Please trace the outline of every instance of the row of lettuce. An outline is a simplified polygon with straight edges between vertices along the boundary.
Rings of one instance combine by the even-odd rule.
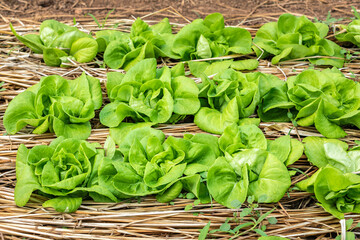
[[[249,65],[250,60],[240,61],[228,60],[214,63],[198,62],[189,63],[191,73],[198,77],[197,82],[185,75],[184,64],[181,63],[171,68],[167,67],[157,68],[156,59],[146,59],[139,62],[125,74],[117,72],[109,72],[106,87],[110,103],[104,106],[99,115],[101,123],[108,127],[113,128],[130,119],[135,122],[149,122],[155,125],[161,123],[175,123],[189,116],[186,121],[191,121],[194,115],[194,123],[206,132],[222,134],[227,125],[249,123],[257,124],[261,121],[292,122],[301,126],[314,126],[324,136],[330,138],[340,138],[347,135],[341,126],[355,126],[360,129],[360,87],[359,83],[347,78],[336,68],[322,70],[306,70],[296,76],[290,77],[285,82],[273,75],[258,72],[250,73],[242,73],[233,69],[242,64]],[[67,80],[57,75],[43,77],[40,82],[16,96],[10,103],[2,120],[8,134],[14,134],[29,124],[35,128],[32,133],[41,134],[49,131],[67,138],[87,139],[91,131],[90,120],[95,117],[95,110],[100,109],[103,103],[100,81],[84,73],[76,80]],[[252,116],[257,113],[258,119]]]
[[[210,203],[212,199],[229,208],[239,208],[250,195],[255,201],[262,203],[278,202],[286,193],[291,185],[291,176],[295,171],[288,171],[287,166],[292,164],[302,156],[304,148],[309,161],[320,169],[311,177],[296,184],[297,189],[314,193],[316,198],[324,209],[339,219],[343,219],[346,212],[360,213],[360,176],[357,175],[360,169],[360,146],[349,149],[347,144],[339,140],[314,137],[304,138],[304,144],[288,135],[280,137],[275,140],[267,140],[260,129],[255,125],[228,126],[220,138],[209,134],[185,134],[182,139],[169,136],[166,140],[163,131],[152,128],[150,123],[121,123],[118,127],[112,128],[103,149],[99,143],[90,143],[82,140],[60,137],[56,139],[49,145],[38,145],[29,150],[22,144],[17,152],[16,167],[17,182],[15,189],[15,201],[18,206],[25,206],[33,191],[51,198],[43,203],[43,207],[52,207],[59,212],[72,212],[78,209],[84,199],[90,197],[95,201],[106,202],[118,202],[128,198],[156,195],[157,202],[170,202],[182,193],[190,192],[202,203]]]
[[[219,12],[208,15],[205,19],[197,19],[182,28],[177,34],[173,34],[173,29],[167,18],[154,25],[150,26],[139,18],[132,25],[130,33],[117,30],[102,30],[95,33],[95,38],[90,34],[80,30],[76,26],[71,26],[52,20],[47,20],[42,23],[39,30],[39,34],[29,34],[22,36],[18,34],[10,24],[11,29],[15,36],[35,53],[43,54],[43,59],[48,66],[65,66],[72,61],[84,63],[93,61],[98,56],[104,61],[105,65],[113,69],[123,69],[128,70],[140,61],[146,58],[156,58],[165,57],[185,61],[195,59],[205,59],[225,56],[231,54],[249,54],[254,52],[263,58],[271,58],[272,63],[276,64],[281,61],[291,59],[308,58],[311,63],[319,65],[329,65],[337,67],[342,67],[344,63],[344,52],[339,45],[327,39],[329,28],[326,24],[319,22],[314,23],[304,16],[299,17],[289,14],[284,14],[280,16],[277,22],[266,23],[258,30],[253,41],[251,35],[246,29],[235,27],[225,27],[223,16]],[[338,41],[350,42],[360,47],[360,20],[354,20],[347,26],[342,26],[343,30],[335,35]]]

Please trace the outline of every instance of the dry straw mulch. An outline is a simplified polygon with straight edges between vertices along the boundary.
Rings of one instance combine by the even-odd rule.
[[[268,217],[275,217],[279,222],[270,225],[266,219],[259,224],[267,226],[266,234],[287,237],[291,239],[320,239],[333,238],[341,232],[339,220],[333,217],[317,205],[311,194],[291,190],[278,204],[261,204],[253,210],[253,214],[246,217],[239,222],[241,209],[228,209],[216,203],[198,205],[187,211],[184,210],[187,205],[192,204],[193,200],[178,198],[171,204],[157,203],[154,197],[148,197],[129,200],[118,203],[97,203],[85,200],[76,213],[68,214],[61,214],[49,209],[42,208],[41,204],[44,198],[34,194],[29,204],[22,208],[15,206],[13,196],[16,179],[15,170],[16,151],[21,143],[29,147],[41,144],[49,144],[54,138],[54,134],[31,135],[31,128],[26,128],[16,135],[8,136],[2,124],[2,118],[10,100],[30,86],[36,84],[42,76],[56,74],[71,78],[78,77],[83,71],[101,80],[105,102],[107,101],[105,90],[106,74],[110,69],[99,68],[101,59],[85,64],[74,63],[70,68],[57,68],[45,66],[40,55],[33,54],[12,36],[7,23],[0,26],[0,81],[4,82],[5,90],[0,93],[0,239],[124,239],[162,238],[171,239],[188,239],[197,238],[200,230],[211,220],[211,229],[217,229],[230,217],[229,224],[234,227],[242,223],[251,221],[250,217],[263,214],[274,209]],[[260,127],[269,140],[290,133],[293,137],[301,139],[307,136],[321,136],[314,128],[294,128],[291,123],[261,123]],[[296,61],[288,61],[276,66],[262,59],[257,71],[274,74],[285,80],[309,67],[309,63],[300,59]],[[179,137],[186,133],[203,132],[191,122],[173,125],[160,125],[156,127],[168,135]],[[290,167],[299,171],[292,179],[293,184],[314,173],[317,169],[310,165],[304,156]],[[104,143],[109,131],[95,117],[92,121],[93,131],[88,141]],[[346,76],[357,81],[360,75],[360,62],[357,55],[353,55],[351,62],[346,64],[341,70]],[[12,19],[19,34],[34,32],[38,29],[40,23],[27,20]],[[123,20],[109,19],[104,28],[111,28],[116,24],[120,30],[128,31],[133,21],[128,19]],[[100,30],[92,20],[88,18],[78,22],[78,27],[88,31]],[[347,129],[348,136],[344,140],[352,145],[355,140],[360,140],[360,129]],[[246,229],[238,239],[257,239],[260,235]],[[229,239],[231,235],[218,231],[210,237]],[[350,214],[345,217],[354,219],[354,225],[360,221],[360,215]],[[174,65],[171,61],[164,59],[158,65]],[[254,35],[258,26],[246,28]],[[347,48],[352,53],[360,50]],[[236,55],[228,58],[244,58]],[[254,54],[246,58],[257,58]],[[179,28],[183,25],[173,23]]]

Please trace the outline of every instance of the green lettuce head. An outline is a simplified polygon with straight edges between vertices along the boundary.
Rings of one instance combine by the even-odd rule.
[[[321,71],[315,70],[307,70],[303,72],[295,77],[291,77],[287,80],[288,90],[288,96],[291,102],[293,102],[298,113],[295,119],[300,126],[310,126],[314,125],[319,132],[326,137],[331,138],[340,138],[346,136],[345,131],[340,127],[343,125],[354,125],[360,127],[359,115],[360,101],[360,84],[347,78],[335,68]]]
[[[344,219],[344,213],[360,213],[360,176],[352,173],[343,173],[339,170],[329,165],[329,166],[322,168],[318,174],[314,184],[314,188],[315,196],[325,210],[330,213],[334,216],[340,219]]]
[[[52,19],[41,22],[39,34],[29,34],[22,36],[18,35],[12,25],[10,23],[10,27],[14,35],[23,43],[27,46],[35,53],[43,54],[43,58],[46,65],[51,66],[59,66],[63,63],[69,62],[68,58],[81,63],[90,62],[96,55],[98,51],[98,43],[91,35],[81,31],[78,28],[64,24]]]
[[[294,162],[301,156],[302,148],[300,153],[295,153],[291,145],[291,139],[287,137],[282,137],[280,141],[268,143],[265,137],[260,129],[254,125],[249,125],[237,126],[234,124],[227,127],[219,140],[219,147],[225,156],[217,158],[214,164],[209,168],[207,182],[209,191],[213,198],[221,204],[232,209],[238,207],[233,205],[234,200],[243,203],[248,195],[253,196],[255,201],[268,203],[279,201],[290,186],[291,182],[289,174],[285,164]],[[279,148],[284,149],[284,153],[279,158],[275,155]],[[293,142],[294,146],[299,147],[298,144]]]
[[[225,27],[223,16],[219,13],[213,13],[202,19],[197,19],[192,22],[181,29],[174,37],[171,48],[174,55],[183,60],[212,58],[232,54],[234,53],[239,54],[247,54],[251,53],[251,42],[252,44],[251,34],[246,29],[231,27]]]
[[[342,33],[336,35],[337,40],[338,40],[342,42],[350,42],[359,47],[360,47],[360,19],[356,19],[347,25],[348,26],[341,25],[344,30],[345,28],[346,32]]]
[[[41,79],[40,83],[36,84],[14,98],[10,103],[4,115],[4,124],[6,131],[10,134],[14,134],[27,125],[35,127],[32,133],[41,134],[48,131],[53,132],[58,136],[62,136],[70,138],[86,139],[90,135],[91,127],[89,120],[95,116],[95,110],[100,108],[102,104],[102,94],[99,80],[83,73],[80,77],[74,80],[67,80],[60,76],[56,75],[48,76]]]
[[[266,203],[277,202],[282,198],[291,184],[290,176],[285,165],[272,154],[262,149],[245,149],[240,151],[232,156],[220,157],[215,162],[210,168],[208,174],[208,188],[210,193],[216,201],[225,206],[231,208],[237,207],[232,205],[233,201],[237,200],[243,203],[248,195],[253,196],[255,201]]]
[[[184,68],[183,64],[179,64],[170,70],[167,66],[157,70],[157,64],[156,59],[145,59],[138,63],[124,75],[120,73],[108,73],[107,89],[109,98],[112,102],[103,108],[100,114],[100,121],[105,125],[109,127],[116,127],[127,117],[139,122],[150,122],[157,123],[176,122],[176,119],[183,116],[195,114],[198,110],[200,106],[200,102],[198,98],[199,91],[194,81],[184,76]]]
[[[302,141],[305,142],[305,153],[311,163],[320,169],[310,177],[296,184],[299,189],[307,192],[314,193],[316,198],[320,203],[323,208],[334,216],[340,219],[344,219],[344,213],[360,213],[360,200],[359,196],[360,192],[360,177],[356,174],[360,169],[360,151],[358,145],[348,150],[348,146],[345,142],[335,139],[329,139],[317,137],[307,137]]]
[[[344,55],[341,51],[341,47],[335,43],[325,38],[329,30],[328,26],[323,23],[312,23],[307,17],[303,16],[298,17],[287,13],[280,16],[277,22],[270,22],[265,24],[258,30],[254,39],[254,43],[259,47],[254,47],[255,52],[263,57],[272,56],[272,63],[276,64],[284,60],[304,58],[311,56],[325,56],[336,57],[334,58],[313,58],[309,59],[311,63],[319,65],[329,65],[337,67],[342,67],[344,63]],[[257,48],[260,47],[263,51]]]
[[[194,123],[203,130],[211,133],[222,134],[226,127],[234,123],[239,123],[254,113],[261,100],[271,89],[284,84],[285,83],[273,75],[260,73],[260,72],[244,74],[232,69],[227,69],[217,73],[212,79],[205,76],[199,86],[200,91],[199,96],[201,100],[202,106],[195,116]]]
[[[127,71],[141,61],[147,58],[169,57],[174,58],[178,58],[173,54],[171,53],[170,48],[171,43],[174,36],[172,33],[172,28],[167,18],[165,18],[157,24],[150,26],[138,17],[133,23],[129,34],[114,30],[104,30],[96,33],[97,38],[101,51],[104,51],[104,63],[111,68],[116,69],[122,68]]]
[[[92,175],[97,162],[103,157],[103,152],[96,148],[101,146],[98,144],[91,144],[83,140],[71,139],[67,139],[60,137],[53,141],[49,146],[41,145],[36,146],[31,149],[27,149],[24,145],[20,145],[17,155],[16,164],[16,173],[17,181],[15,189],[15,203],[19,206],[24,206],[29,200],[31,195],[34,191],[53,198],[43,203],[43,207],[53,207],[56,211],[63,212],[73,212],[80,206],[83,197],[87,196],[87,193],[92,192],[103,195],[112,200],[116,200],[111,193],[94,185],[90,186]]]
[[[119,127],[110,129],[111,138],[107,142],[114,142],[109,149],[104,161],[100,166],[99,183],[112,191],[112,193],[120,198],[127,198],[135,196],[143,196],[156,194],[159,202],[167,202],[177,197],[183,188],[188,191],[191,192],[203,202],[210,202],[209,195],[206,186],[201,180],[200,173],[206,172],[215,160],[218,154],[217,137],[205,134],[187,135],[182,139],[170,136],[165,141],[165,136],[162,131],[151,128],[148,123],[140,123],[136,124],[122,123]],[[116,150],[115,143],[119,146]]]

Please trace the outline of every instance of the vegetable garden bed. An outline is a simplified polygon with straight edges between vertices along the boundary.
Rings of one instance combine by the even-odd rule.
[[[48,145],[55,138],[55,134],[31,134],[33,129],[25,128],[15,135],[7,135],[2,122],[4,114],[10,100],[29,87],[39,82],[41,77],[56,74],[73,79],[79,77],[83,71],[92,76],[100,79],[105,104],[109,102],[105,91],[106,73],[110,71],[123,71],[99,68],[97,61],[81,64],[73,63],[71,68],[48,67],[41,62],[42,56],[32,53],[19,42],[10,31],[8,24],[3,24],[0,28],[0,80],[3,81],[0,103],[0,214],[0,239],[60,239],[64,238],[75,239],[139,239],[148,238],[185,239],[198,238],[201,230],[211,221],[210,230],[221,229],[208,236],[215,238],[230,238],[234,235],[228,230],[228,224],[232,229],[241,224],[249,222],[255,223],[246,227],[238,234],[237,239],[256,239],[264,232],[270,236],[279,236],[294,239],[332,239],[341,233],[339,220],[323,210],[315,201],[312,194],[291,190],[277,204],[248,204],[239,209],[229,209],[215,202],[208,204],[197,204],[188,196],[179,197],[167,204],[157,202],[154,197],[142,197],[117,203],[99,203],[85,200],[75,213],[63,214],[41,207],[45,197],[33,194],[27,206],[20,208],[14,204],[15,168],[16,153],[21,143],[30,148],[42,144]],[[260,128],[268,140],[289,134],[300,140],[309,136],[321,136],[314,127],[295,127],[290,123],[260,123]],[[273,74],[284,80],[301,72],[305,69],[315,67],[306,61],[285,61],[276,66],[265,60],[261,60],[256,71]],[[180,123],[178,124],[161,124],[156,127],[169,136],[181,137],[186,133],[203,133],[194,123]],[[300,160],[289,166],[299,172],[292,179],[292,185],[312,175],[317,168],[310,165],[304,154]],[[88,141],[104,144],[109,131],[99,122],[99,111],[96,111],[96,117],[91,120],[92,131]],[[360,75],[360,61],[357,55],[353,55],[353,60],[341,69],[345,76],[357,81]],[[22,35],[39,29],[39,23],[13,21],[16,31]],[[359,237],[360,214],[348,214],[346,216],[349,231],[353,231]],[[104,28],[110,28],[116,24],[121,30],[128,31],[134,20],[117,20],[109,19]],[[360,129],[345,129],[348,136],[342,139],[352,146],[360,137]],[[99,31],[98,26],[91,21],[79,22],[81,28],[90,31]],[[165,59],[158,67],[166,65],[173,66],[174,62]],[[253,37],[259,26],[247,27]],[[240,54],[221,58],[223,59],[244,58]],[[350,54],[360,50],[356,48],[347,48]],[[248,58],[256,59],[255,54],[249,54]],[[177,30],[183,25],[179,24]]]

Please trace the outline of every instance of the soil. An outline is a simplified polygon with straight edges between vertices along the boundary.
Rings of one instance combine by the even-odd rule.
[[[53,18],[59,20],[73,19],[73,17],[80,18],[90,18],[89,13],[93,14],[97,19],[103,19],[110,10],[114,9],[109,16],[109,18],[124,18],[141,17],[151,14],[145,18],[148,20],[158,20],[164,17],[170,17],[174,21],[184,23],[200,17],[203,17],[213,12],[219,12],[223,14],[227,23],[233,25],[254,25],[274,20],[283,13],[288,12],[295,14],[305,14],[311,18],[326,19],[329,10],[332,18],[343,18],[352,17],[351,5],[360,10],[360,0],[339,1],[335,0],[269,0],[265,1],[257,0],[229,0],[225,1],[217,0],[165,0],[163,1],[151,0],[76,0],[72,1],[66,0],[0,0],[0,12],[2,21],[6,22],[15,18],[43,21],[44,19]]]

